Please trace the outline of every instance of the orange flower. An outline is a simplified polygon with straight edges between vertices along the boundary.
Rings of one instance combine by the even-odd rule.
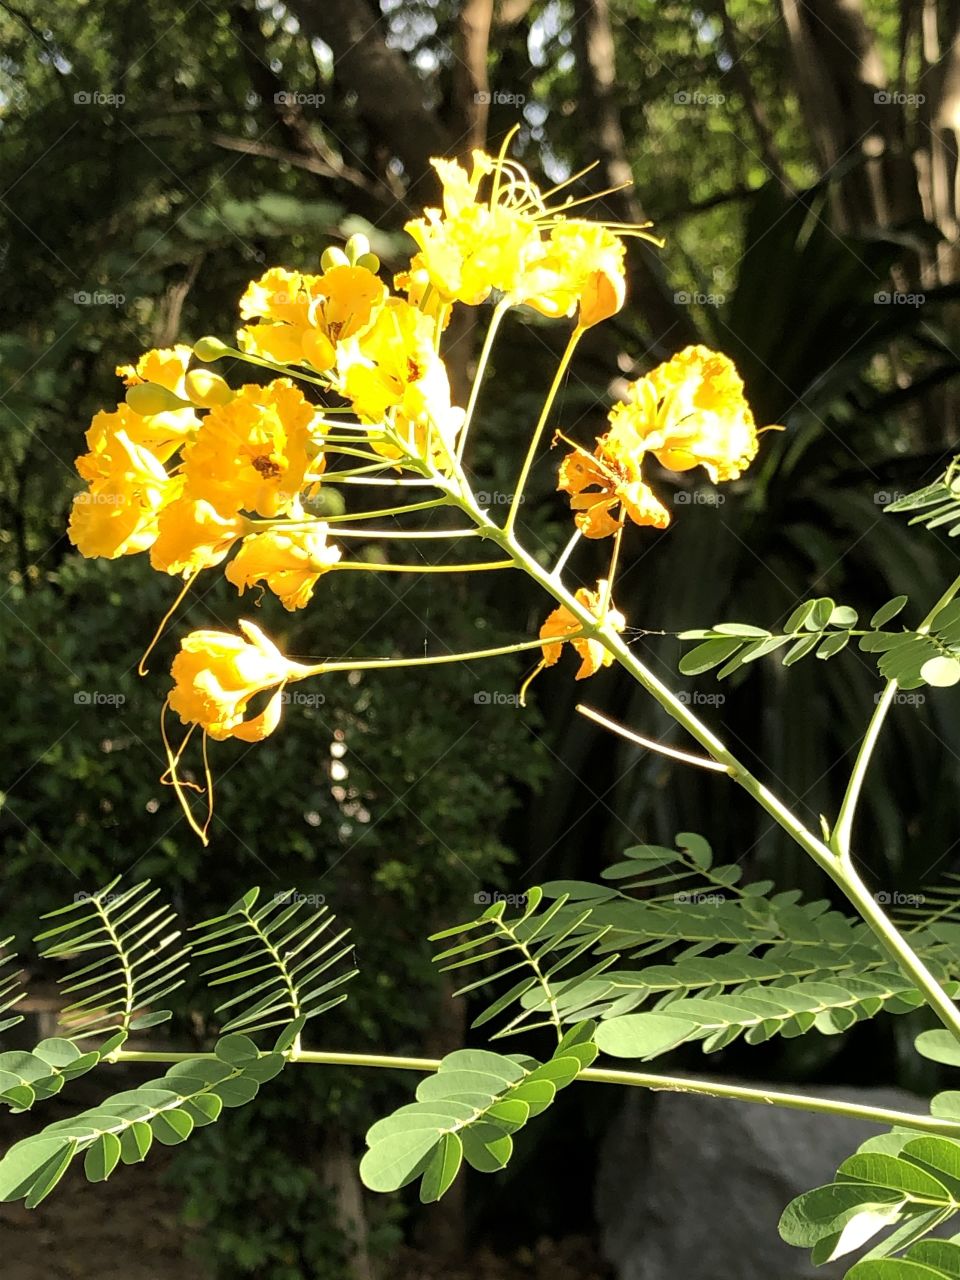
[[[575,523],[587,538],[601,538],[614,534],[622,522],[620,510],[637,525],[664,528],[669,524],[670,514],[643,479],[641,469],[642,450],[630,450],[618,436],[611,432],[599,439],[594,455],[576,447],[561,463],[557,488],[571,495],[571,507],[576,512]]]
[[[550,613],[538,633],[542,641],[543,665],[552,666],[560,659],[563,645],[569,637],[583,629],[583,623],[565,607],[561,605]],[[582,660],[575,678],[581,680],[593,675],[603,667],[611,665],[613,656],[598,639],[580,636],[569,641]],[[624,616],[610,604],[601,618],[601,610],[608,586],[607,580],[599,580],[596,592],[586,588],[578,588],[574,598],[599,620],[604,622],[618,632],[622,632],[626,624]]]

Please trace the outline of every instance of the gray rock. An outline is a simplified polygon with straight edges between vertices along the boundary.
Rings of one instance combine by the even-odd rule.
[[[602,1148],[597,1189],[597,1212],[604,1254],[619,1280],[834,1280],[844,1275],[852,1260],[814,1269],[806,1252],[782,1243],[776,1228],[782,1211],[795,1195],[831,1180],[839,1164],[866,1139],[882,1130],[861,1121],[684,1094],[632,1092]],[[902,1090],[816,1089],[799,1090],[904,1111],[924,1111],[922,1101]]]

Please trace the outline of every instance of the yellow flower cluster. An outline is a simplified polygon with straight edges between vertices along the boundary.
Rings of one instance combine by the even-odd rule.
[[[128,385],[127,398],[115,411],[97,413],[87,434],[88,452],[77,459],[77,469],[89,486],[75,498],[69,526],[70,538],[84,556],[114,558],[147,550],[156,570],[187,579],[220,563],[238,540],[253,546],[244,558],[244,577],[227,576],[241,588],[262,579],[291,610],[307,602],[313,583],[339,559],[338,549],[325,545],[326,526],[302,515],[301,491],[319,480],[326,462],[317,442],[319,413],[288,378],[231,390],[224,380],[202,368],[188,372],[192,349],[182,346],[147,352],[136,365],[118,369]],[[263,558],[252,548],[263,545],[259,526],[289,516],[285,555],[299,555],[296,581],[264,571]],[[313,581],[303,581],[306,568]]]
[[[570,201],[552,209],[522,167],[500,156],[495,160],[481,151],[474,151],[470,173],[456,161],[433,160],[443,191],[442,208],[426,208],[423,217],[408,222],[406,228],[420,249],[406,272],[396,282],[420,300],[432,293],[443,307],[458,302],[473,306],[483,302],[494,291],[552,318],[576,315],[578,328],[589,328],[619,311],[625,300],[624,240],[602,223],[567,216]],[[632,234],[643,234],[643,228],[631,228]]]
[[[625,518],[640,526],[667,527],[671,515],[646,482],[641,469],[647,455],[652,455],[664,468],[679,473],[702,465],[714,484],[738,478],[754,458],[758,448],[758,431],[745,395],[742,380],[730,358],[701,346],[691,346],[629,385],[626,400],[618,402],[609,413],[610,429],[599,438],[592,454],[575,446],[561,463],[558,488],[570,495],[577,527],[587,538],[602,538],[617,532]]]
[[[625,236],[650,238],[645,227],[608,224],[576,216],[577,200],[538,189],[524,169],[506,156],[507,142],[496,158],[475,150],[468,165],[437,158],[441,202],[406,224],[417,250],[388,289],[365,236],[324,252],[315,272],[271,268],[249,284],[240,299],[236,350],[213,339],[146,352],[134,365],[119,366],[125,397],[115,408],[95,414],[76,467],[86,486],[73,503],[68,534],[83,556],[111,558],[147,551],[152,568],[190,584],[199,572],[224,564],[224,577],[240,592],[265,587],[290,611],[308,605],[320,576],[332,570],[375,567],[345,560],[328,538],[330,523],[310,513],[321,485],[394,482],[399,471],[440,491],[437,503],[454,501],[479,520],[461,459],[485,363],[499,320],[509,307],[526,307],[546,317],[573,319],[569,341],[516,484],[521,493],[570,355],[583,332],[621,309],[626,293]],[[592,453],[574,446],[560,468],[559,487],[570,495],[578,530],[591,539],[617,534],[610,572],[594,591],[582,588],[546,618],[540,633],[544,666],[554,665],[568,641],[580,656],[579,680],[612,661],[598,633],[622,631],[626,622],[612,605],[611,590],[624,521],[664,528],[670,518],[641,471],[648,454],[675,472],[702,465],[714,482],[736,478],[757,453],[757,433],[736,369],[724,356],[693,346],[631,385]],[[185,745],[197,727],[206,738],[257,741],[277,728],[285,685],[328,670],[291,661],[251,622],[244,621],[239,635],[202,629],[185,636],[172,668],[174,686],[166,704],[188,729],[178,750],[167,744],[171,780],[196,830],[177,770]],[[455,404],[441,347],[452,309],[490,300],[497,303],[467,408]],[[265,370],[263,380],[235,386],[205,366],[224,355]],[[403,513],[397,507],[356,513],[356,521]],[[511,545],[517,498],[501,531]],[[367,534],[341,525],[340,539]]]

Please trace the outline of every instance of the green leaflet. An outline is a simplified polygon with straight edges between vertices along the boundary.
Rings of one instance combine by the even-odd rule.
[[[503,1033],[542,1025],[565,1026],[598,1019],[601,1047],[618,1056],[649,1058],[691,1038],[711,1052],[742,1036],[754,1044],[775,1035],[836,1034],[881,1011],[903,1013],[920,1003],[912,986],[890,968],[890,960],[865,924],[830,908],[825,901],[803,903],[798,892],[774,893],[772,883],[740,884],[740,867],[716,865],[708,842],[695,833],[678,833],[675,848],[642,844],[626,849],[624,859],[602,871],[608,887],[573,881],[553,882],[531,892],[524,909],[513,918],[499,902],[473,921],[437,936],[458,941],[437,957],[450,969],[464,968],[487,958],[494,971],[460,989],[466,994],[500,978],[504,989],[476,1018],[477,1027],[506,1014]],[[916,923],[911,940],[927,964],[947,983],[960,980],[957,916],[960,890],[950,884],[924,897],[925,907],[905,909]],[[630,953],[630,967],[619,962],[618,952]]]
[[[190,948],[179,943],[181,935],[173,910],[157,899],[160,892],[146,881],[127,889],[119,889],[119,877],[95,893],[77,895],[74,901],[42,918],[59,921],[38,935],[35,941],[46,944],[41,952],[45,957],[71,960],[82,956],[81,964],[59,983],[64,994],[72,998],[61,1014],[63,1027],[77,1039],[152,1026],[169,1019],[171,1011],[152,1007],[182,985]]]
[[[25,997],[26,993],[21,984],[22,972],[16,968],[16,956],[7,950],[15,939],[8,937],[0,940],[0,1033],[17,1025],[23,1021],[22,1015],[16,1014],[4,1017],[17,1004]]]
[[[592,1023],[582,1023],[566,1034],[547,1063],[511,1058],[481,1050],[460,1050],[445,1057],[436,1073],[420,1082],[415,1101],[374,1124],[367,1134],[368,1149],[359,1168],[364,1185],[373,1191],[392,1192],[420,1178],[420,1197],[424,1204],[438,1200],[452,1184],[464,1160],[477,1171],[491,1174],[506,1166],[513,1151],[513,1134],[549,1106],[558,1090],[571,1083],[596,1056]]]
[[[523,911],[516,918],[507,918],[505,901],[493,903],[477,920],[437,933],[431,941],[466,938],[434,957],[445,971],[455,971],[484,963],[484,976],[460,988],[455,995],[463,995],[510,976],[512,984],[474,1019],[473,1027],[485,1025],[519,1004],[519,1012],[515,1012],[492,1038],[549,1025],[562,1036],[562,1021],[553,996],[571,965],[596,950],[606,930],[590,928],[591,908],[562,894],[541,912],[545,891],[539,887],[529,890]],[[588,966],[587,974],[597,976],[616,961],[614,956],[608,956]],[[496,961],[495,967],[483,962]]]
[[[960,533],[960,476],[957,471],[957,458],[936,481],[888,505],[884,511],[896,514],[915,513],[909,521],[911,525],[919,524],[931,530],[943,529],[951,538]]]
[[[851,1254],[872,1243],[868,1255],[847,1272],[847,1280],[901,1280],[925,1274],[960,1277],[960,1247],[957,1242],[921,1239],[930,1231],[960,1212],[960,1142],[951,1138],[895,1130],[866,1141],[855,1154],[841,1164],[834,1182],[800,1195],[784,1210],[779,1231],[788,1243],[812,1249],[812,1262],[819,1264]]]
[[[94,1051],[84,1052],[71,1041],[63,1038],[53,1038],[43,1041],[31,1052],[20,1050],[0,1054],[0,1100],[16,1111],[29,1110],[34,1104],[58,1093],[67,1082],[93,1069],[127,1037],[121,1033]]]
[[[871,973],[831,980],[821,979],[763,986],[746,986],[717,997],[684,997],[672,1000],[658,1012],[630,1013],[600,1022],[596,1039],[601,1050],[615,1056],[647,1059],[687,1041],[702,1040],[705,1053],[718,1050],[744,1035],[748,1043],[759,1043],[779,1034],[790,1038],[815,1028],[823,1034],[836,1034],[884,1009],[889,1013],[904,1013],[923,1004],[923,996],[899,972],[879,969]],[[960,982],[947,982],[944,988],[952,995],[960,994]]]
[[[858,628],[858,614],[848,606],[839,606],[829,598],[817,598],[798,607],[789,617],[782,632],[775,633],[742,623],[721,623],[710,629],[679,633],[680,640],[697,640],[697,645],[683,656],[678,668],[682,675],[699,675],[715,669],[719,680],[726,678],[744,666],[783,649],[781,663],[787,667],[814,653],[823,661],[837,656],[855,637],[862,652],[876,654],[880,675],[887,680],[896,680],[905,691],[923,686],[948,687],[960,682],[960,602],[953,601],[943,608],[925,633],[904,629],[893,631],[883,629],[903,610],[908,598],[900,594],[879,608],[873,615],[866,630]],[[954,483],[959,495],[955,500],[957,524],[951,533],[960,532],[960,487]],[[896,503],[887,509],[899,509]]]
[[[259,906],[260,888],[249,891],[225,913],[193,927],[201,933],[196,945],[197,955],[227,955],[205,973],[211,987],[231,986],[240,988],[216,1008],[226,1019],[222,1031],[251,1033],[297,1022],[296,1036],[306,1022],[344,1001],[347,995],[337,989],[357,975],[357,969],[343,964],[354,953],[348,930],[330,931],[336,919],[325,905],[313,911],[305,898],[292,890],[275,894]]]
[[[168,1146],[187,1140],[197,1125],[211,1123],[219,1116],[221,1108],[242,1105],[256,1096],[260,1083],[278,1073],[286,1063],[281,1054],[260,1052],[251,1040],[240,1046],[240,1037],[231,1037],[227,1055],[234,1061],[195,1059],[174,1065],[165,1075],[105,1100],[101,1105],[54,1124],[12,1146],[0,1161],[0,1202],[22,1199],[32,1208],[49,1194],[77,1156],[84,1154],[84,1172],[90,1182],[106,1181],[123,1161],[124,1165],[144,1160],[154,1140]]]

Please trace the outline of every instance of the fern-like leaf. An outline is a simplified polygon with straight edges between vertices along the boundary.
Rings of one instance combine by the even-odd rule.
[[[24,1021],[22,1015],[8,1013],[27,995],[21,984],[22,972],[16,968],[16,955],[7,950],[13,941],[12,937],[0,940],[0,1034]]]
[[[434,934],[431,942],[469,934],[467,938],[434,957],[446,973],[483,964],[485,975],[461,988],[454,994],[462,996],[511,976],[515,982],[480,1013],[471,1024],[475,1028],[493,1021],[519,1004],[520,1008],[491,1038],[551,1025],[560,1039],[564,1036],[557,996],[566,971],[584,955],[596,949],[606,930],[582,932],[590,917],[590,908],[577,903],[565,911],[569,897],[563,894],[541,912],[544,895],[540,887],[529,891],[524,911],[517,918],[507,919],[505,901],[494,902],[477,920]],[[616,955],[609,955],[590,966],[582,980],[597,976],[616,961]]]
[[[222,1031],[251,1033],[295,1022],[299,1026],[347,999],[346,993],[330,994],[357,974],[357,968],[337,968],[353,951],[348,929],[328,933],[337,918],[324,905],[314,911],[303,896],[290,892],[276,894],[259,907],[260,889],[254,887],[225,913],[194,927],[201,932],[195,951],[201,956],[230,952],[229,957],[204,973],[212,987],[238,985],[242,988],[217,1007],[217,1013],[228,1017]]]
[[[73,1040],[147,1028],[169,1019],[172,1011],[154,1006],[183,984],[189,947],[178,944],[181,936],[173,909],[157,899],[160,891],[145,881],[128,889],[118,889],[119,877],[96,893],[78,895],[75,901],[42,917],[62,921],[37,936],[36,941],[47,945],[40,951],[44,957],[70,961],[76,958],[92,957],[59,982],[64,995],[75,997],[61,1012],[61,1024]]]
[[[942,529],[952,538],[960,534],[960,457],[957,457],[936,481],[891,503],[885,508],[885,512],[897,514],[914,513],[908,524],[915,525],[919,524],[931,530]]]
[[[195,1129],[215,1122],[224,1108],[239,1107],[254,1099],[261,1084],[277,1075],[287,1061],[280,1052],[263,1053],[245,1036],[226,1036],[217,1043],[214,1057],[198,1057],[173,1065],[165,1075],[110,1098],[94,1108],[52,1125],[12,1146],[0,1161],[0,1201],[24,1200],[27,1208],[35,1207],[49,1195],[79,1155],[84,1155],[84,1171],[89,1182],[106,1181],[120,1164],[133,1164],[144,1160],[154,1140],[168,1146],[185,1141]]]
[[[490,1174],[505,1167],[513,1153],[513,1134],[550,1105],[559,1089],[573,1082],[596,1057],[597,1049],[591,1038],[593,1025],[585,1022],[564,1035],[551,1058],[543,1064],[526,1057],[507,1057],[484,1050],[463,1049],[446,1056],[435,1074],[425,1078],[417,1088],[416,1100],[375,1124],[367,1134],[368,1150],[360,1166],[361,1178],[368,1189],[390,1193],[421,1177],[420,1199],[426,1204],[440,1199],[452,1184],[464,1160],[477,1171]]]

